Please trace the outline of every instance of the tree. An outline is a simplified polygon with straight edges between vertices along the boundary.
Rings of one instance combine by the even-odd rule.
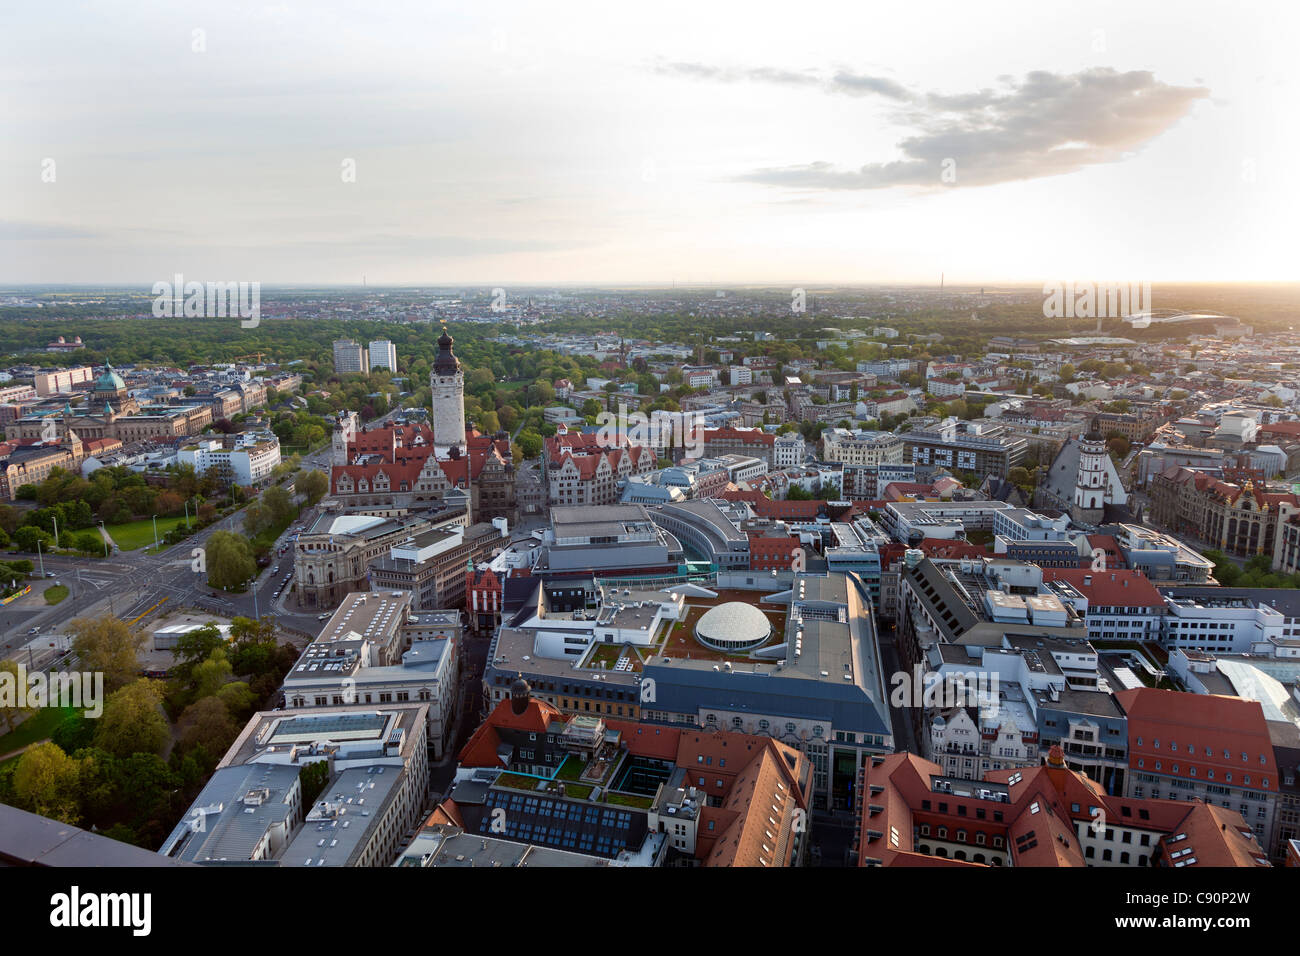
[[[262,503],[269,513],[272,526],[279,527],[288,523],[296,515],[296,508],[289,493],[281,485],[275,485],[265,491],[262,496]]]
[[[38,552],[38,541],[40,550],[47,552],[51,549],[54,543],[52,535],[35,526],[27,525],[18,529],[13,535],[13,540],[19,550],[31,552]]]
[[[214,587],[237,588],[255,576],[256,564],[250,543],[244,536],[229,531],[216,531],[209,539],[205,552],[209,584]]]
[[[169,738],[168,723],[160,707],[162,695],[158,683],[146,678],[141,678],[110,695],[94,733],[94,746],[120,758],[125,758],[137,753],[161,754]]]
[[[497,408],[497,415],[501,428],[511,432],[519,422],[521,415],[518,409],[514,405],[507,404]]]
[[[104,547],[104,541],[99,532],[79,532],[64,543],[83,554],[102,554]]]
[[[238,727],[223,702],[218,697],[205,697],[186,709],[179,722],[181,732],[178,744],[184,754],[201,747],[213,763],[223,755],[238,734]]]
[[[1029,471],[1025,467],[1019,466],[1011,468],[1008,472],[1008,480],[1019,487],[1024,488],[1030,488],[1033,484],[1033,479]]]
[[[227,710],[236,721],[244,721],[251,715],[255,702],[254,696],[247,682],[235,681],[223,685],[215,696],[224,704]]]
[[[314,805],[316,799],[325,788],[329,780],[329,765],[327,760],[317,760],[305,764],[300,771],[299,779],[302,791],[302,802],[304,807],[309,807]]]
[[[14,795],[22,807],[40,815],[73,825],[80,821],[78,790],[78,764],[53,743],[45,742],[28,749],[19,759],[13,778]]]
[[[215,649],[224,647],[225,639],[217,625],[211,622],[187,632],[179,637],[176,644],[171,650],[177,663],[176,673],[187,680],[190,673],[199,663],[207,659]]]
[[[319,470],[312,470],[300,474],[295,483],[297,491],[305,496],[308,505],[315,505],[328,491],[328,477]]]
[[[260,501],[256,501],[247,506],[244,512],[243,528],[248,537],[255,537],[271,525],[271,518],[268,510]]]
[[[222,648],[215,648],[208,658],[194,667],[192,680],[195,700],[215,695],[232,675],[233,669]]]
[[[67,627],[72,639],[71,649],[77,656],[83,670],[104,673],[105,687],[110,693],[134,680],[139,668],[137,656],[146,639],[145,633],[131,631],[127,624],[114,617],[84,618],[73,620]]]
[[[12,681],[14,693],[10,704],[8,694],[0,694],[0,733],[9,733],[33,712],[33,708],[26,706],[18,706],[19,696],[17,692],[18,667],[16,662],[9,660],[0,661],[0,688],[6,683]],[[11,675],[6,679],[5,674]]]
[[[543,445],[543,438],[535,432],[528,430],[524,430],[517,436],[517,444],[521,451],[524,458],[529,459],[535,458],[541,454]]]

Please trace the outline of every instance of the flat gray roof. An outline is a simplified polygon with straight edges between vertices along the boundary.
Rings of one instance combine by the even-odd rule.
[[[13,807],[0,803],[0,863],[12,866],[120,867],[183,866],[188,864],[160,856],[156,853]]]

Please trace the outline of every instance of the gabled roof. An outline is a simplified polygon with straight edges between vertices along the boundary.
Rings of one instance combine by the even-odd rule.
[[[500,751],[503,742],[498,732],[499,729],[511,729],[544,734],[552,721],[563,721],[563,716],[555,707],[533,696],[529,701],[522,714],[514,714],[511,698],[501,700],[467,742],[459,755],[460,765],[467,767],[489,767],[499,769],[503,767]]]

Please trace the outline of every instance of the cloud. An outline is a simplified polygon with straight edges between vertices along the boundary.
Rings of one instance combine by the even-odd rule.
[[[83,239],[97,238],[98,234],[80,228],[53,224],[0,220],[0,241],[29,241]]]
[[[1197,100],[1208,98],[1209,90],[1202,86],[1179,86],[1158,81],[1151,72],[1095,68],[1068,75],[1036,70],[1019,79],[1004,75],[997,78],[1002,88],[959,93],[919,92],[884,77],[840,71],[828,77],[770,69],[717,68],[697,63],[661,64],[660,73],[699,80],[733,82],[740,79],[817,87],[830,94],[881,98],[895,105],[893,121],[914,131],[897,144],[900,158],[847,170],[825,162],[753,170],[734,180],[783,187],[832,190],[888,188],[898,186],[940,187],[949,184],[979,186],[1062,175],[1091,166],[1124,160],[1184,118]],[[944,180],[945,169],[956,175]]]
[[[913,94],[900,84],[887,78],[843,72],[834,75],[828,83],[832,91],[856,95],[875,94],[898,100],[909,100],[913,98]]]
[[[667,76],[689,79],[729,83],[750,81],[792,86],[819,86],[826,82],[815,74],[767,67],[749,68],[735,68],[717,67],[694,62],[658,62],[653,68],[656,73]]]
[[[365,253],[408,254],[437,257],[491,256],[518,253],[537,253],[570,251],[589,247],[592,242],[575,239],[540,239],[462,236],[456,235],[416,236],[380,233],[369,235],[310,240],[299,244],[305,247],[338,247]]]

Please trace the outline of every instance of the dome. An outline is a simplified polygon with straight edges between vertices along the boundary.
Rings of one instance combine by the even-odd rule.
[[[122,389],[126,387],[123,379],[113,370],[110,364],[101,376],[96,380],[95,391],[114,391]]]
[[[439,349],[434,362],[434,371],[438,374],[455,374],[460,368],[459,362],[452,352],[453,339],[444,327],[442,334],[437,341]]]
[[[511,683],[510,690],[511,707],[513,714],[522,714],[527,708],[531,693],[531,687],[521,674]]]
[[[729,602],[715,607],[706,612],[696,624],[695,634],[698,642],[714,650],[738,651],[749,650],[760,646],[767,641],[771,634],[772,625],[768,618],[754,606],[740,602]]]

